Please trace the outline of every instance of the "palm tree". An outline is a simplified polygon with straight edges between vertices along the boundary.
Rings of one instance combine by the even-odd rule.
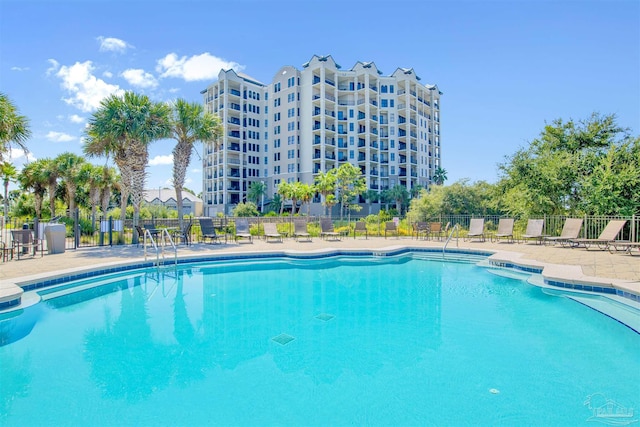
[[[114,168],[104,165],[102,168],[102,177],[100,181],[100,204],[103,217],[106,217],[107,212],[111,198],[113,189],[118,186],[119,178]]]
[[[336,169],[333,169],[326,173],[321,171],[316,177],[314,181],[316,190],[323,196],[324,214],[326,217],[327,213],[327,209],[331,201],[328,200],[328,196],[334,194],[336,189]],[[335,199],[334,202],[331,206],[335,205]]]
[[[74,214],[76,206],[76,196],[79,184],[83,181],[81,174],[82,167],[85,162],[84,158],[75,154],[69,152],[65,152],[57,156],[53,161],[57,165],[59,177],[61,178],[65,186],[66,192],[67,204],[70,216]]]
[[[446,170],[438,166],[434,171],[433,180],[437,185],[442,185],[447,179],[447,174]]]
[[[17,176],[17,170],[14,165],[8,162],[4,162],[0,164],[0,176],[2,177],[4,186],[4,200],[3,198],[4,206],[4,220],[3,224],[6,224],[8,220],[8,212],[9,204],[8,193],[8,189],[10,182],[15,180]]]
[[[283,181],[278,185],[277,192],[281,197],[280,215],[283,215],[284,205],[286,201],[292,199],[293,195],[293,190],[292,185],[285,181]],[[295,214],[295,204],[292,200],[292,210],[291,215]]]
[[[368,189],[362,194],[363,198],[367,201],[368,209],[368,213],[371,214],[371,207],[372,203],[374,203],[380,200],[380,195],[378,191],[372,189]]]
[[[307,214],[310,215],[310,207],[311,201],[315,193],[314,187],[306,183],[296,182],[295,187],[296,194],[298,198],[303,204],[307,204]],[[302,211],[302,205],[301,208]]]
[[[272,197],[271,202],[270,200],[269,208],[275,212],[276,211],[280,210],[282,206],[283,206],[283,202],[282,197],[279,193],[275,193]],[[282,212],[280,211],[280,215]]]
[[[119,169],[121,177],[120,185],[121,195],[121,220],[124,222],[128,197],[131,196],[134,209],[133,222],[134,226],[138,225],[140,206],[143,196],[148,160],[148,146],[151,142],[170,136],[171,126],[170,114],[172,109],[166,104],[153,102],[145,95],[141,95],[128,91],[122,96],[112,95],[102,100],[99,108],[91,117],[88,124],[87,137],[84,147],[85,154],[92,156],[112,156]],[[133,233],[133,243],[137,243],[137,234]]]
[[[51,218],[55,217],[55,206],[57,183],[58,185],[59,171],[58,166],[55,161],[49,158],[45,158],[43,159],[38,159],[37,161],[41,166],[41,173],[46,183],[47,190],[49,198],[49,204],[50,214]]]
[[[191,103],[179,98],[172,106],[172,112],[170,121],[171,127],[171,137],[177,141],[173,151],[173,183],[175,188],[177,208],[180,230],[183,226],[182,205],[183,207],[182,192],[186,174],[194,148],[194,144],[198,141],[205,142],[217,141],[223,132],[222,126],[218,117],[205,111],[203,105],[199,103]]]
[[[31,135],[31,131],[29,125],[29,120],[24,116],[20,115],[16,107],[4,93],[0,93],[0,162],[4,162],[4,156],[10,152],[12,144],[15,144],[27,154],[28,150],[26,146],[26,142]]]
[[[267,187],[265,183],[261,181],[255,181],[250,184],[247,195],[248,199],[253,201],[256,205],[262,205],[260,210],[263,214],[264,206],[260,203],[261,197],[263,201],[263,196],[266,195]]]
[[[43,176],[41,164],[37,162],[31,162],[24,166],[18,177],[21,187],[25,190],[31,189],[34,194],[34,205],[36,217],[41,219],[42,206],[47,183],[46,178]]]
[[[79,174],[82,177],[82,181],[88,186],[88,193],[91,210],[92,228],[95,229],[96,215],[97,209],[100,203],[101,189],[100,185],[102,177],[102,167],[87,163],[85,163],[81,166]]]
[[[402,214],[402,206],[408,201],[409,197],[409,193],[405,186],[400,185],[396,185],[390,189],[389,193],[389,197],[396,202],[396,208],[399,214]]]

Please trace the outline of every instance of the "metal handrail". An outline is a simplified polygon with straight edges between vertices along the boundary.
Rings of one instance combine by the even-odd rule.
[[[153,246],[156,253],[156,266],[160,266],[160,255],[162,252],[162,258],[165,259],[164,251],[164,247],[167,246],[167,240],[173,249],[174,253],[174,264],[177,265],[177,248],[172,238],[167,229],[162,229],[161,232],[162,245],[159,248],[149,229],[144,229],[143,239],[144,257],[146,262],[147,258],[147,237]]]
[[[448,237],[443,246],[442,252],[444,257],[446,248],[451,239],[452,239],[454,231],[456,232],[456,247],[458,247],[459,234],[459,230],[460,228],[458,223],[456,223],[451,230],[451,231]]]

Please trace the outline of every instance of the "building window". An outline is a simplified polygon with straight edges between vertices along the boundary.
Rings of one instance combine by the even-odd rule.
[[[380,90],[381,93],[387,93],[388,89],[387,91],[387,85],[381,85]]]
[[[354,116],[354,111],[355,110],[351,109],[349,111],[349,118],[353,118]]]
[[[354,159],[354,150],[349,150],[349,157],[350,159]]]
[[[386,99],[381,99],[381,107],[383,108],[387,108],[388,106],[388,100]]]
[[[394,85],[390,85],[389,89],[390,93],[394,93]]]
[[[395,140],[391,139],[390,142],[390,148],[395,148]]]
[[[390,101],[390,107],[393,108],[394,108],[394,101],[392,98]]]

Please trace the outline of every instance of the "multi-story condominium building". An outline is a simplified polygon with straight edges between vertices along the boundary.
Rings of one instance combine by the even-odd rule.
[[[224,135],[217,145],[212,143],[205,145],[203,161],[203,188],[204,214],[212,216],[219,212],[229,213],[236,204],[245,200],[252,181],[262,181],[267,187],[268,200],[276,191],[281,181],[313,183],[316,175],[348,162],[360,168],[369,189],[380,192],[401,185],[409,191],[416,186],[429,187],[436,169],[441,166],[440,137],[440,92],[436,85],[423,85],[413,69],[399,68],[385,77],[372,62],[358,62],[349,70],[342,70],[332,56],[315,56],[299,70],[291,66],[282,67],[268,85],[233,70],[221,71],[217,81],[202,91],[206,110],[219,116],[224,126]],[[323,212],[319,194],[312,204],[312,213]]]

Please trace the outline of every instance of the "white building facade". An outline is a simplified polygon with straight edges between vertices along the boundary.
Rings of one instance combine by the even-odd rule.
[[[248,189],[253,181],[266,183],[268,199],[277,191],[277,186],[281,181],[313,183],[315,176],[348,162],[361,169],[369,189],[379,192],[401,185],[409,191],[416,186],[429,187],[436,169],[441,166],[440,135],[440,98],[442,94],[435,85],[423,85],[413,69],[398,68],[390,76],[384,76],[373,63],[358,62],[349,70],[342,70],[332,56],[315,56],[299,70],[291,66],[282,67],[268,85],[232,70],[221,71],[216,82],[202,92],[206,110],[219,116],[224,126],[223,136],[217,147],[212,143],[205,145],[203,161],[203,193],[204,215],[213,216],[220,212],[229,214],[235,205],[246,200]],[[313,214],[321,213],[323,209],[319,194],[310,208]]]

